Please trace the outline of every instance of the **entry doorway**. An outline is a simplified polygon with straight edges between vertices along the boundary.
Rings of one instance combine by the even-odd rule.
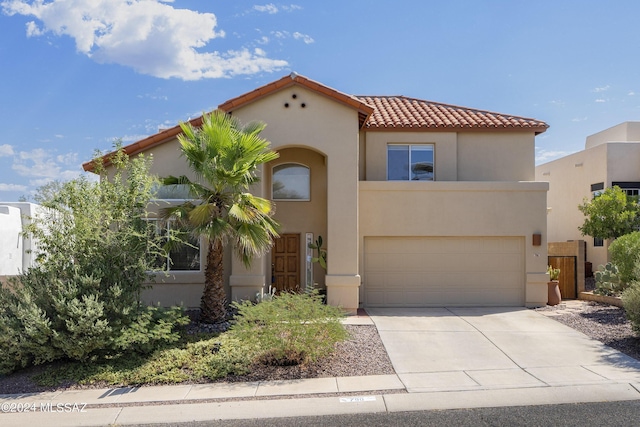
[[[295,234],[284,234],[275,240],[272,250],[272,284],[275,288],[277,292],[296,292],[300,291],[300,234]]]

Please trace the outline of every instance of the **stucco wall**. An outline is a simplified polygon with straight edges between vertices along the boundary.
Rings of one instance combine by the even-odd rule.
[[[535,174],[535,138],[533,132],[517,132],[503,133],[485,132],[471,133],[466,132],[458,134],[458,181],[533,181]]]
[[[586,138],[585,148],[587,149],[595,147],[595,146],[609,142],[626,141],[640,141],[640,122],[625,122],[602,131],[595,134],[591,135]]]
[[[524,237],[525,245],[525,271],[521,280],[526,286],[526,305],[546,305],[546,268],[547,256],[546,195],[549,184],[536,182],[369,182],[360,182],[360,235],[361,243],[366,236],[445,236],[449,237],[486,236],[501,236]],[[542,234],[541,246],[532,246],[532,234]],[[359,264],[363,265],[362,255]]]
[[[329,259],[326,279],[329,303],[342,306],[348,310],[357,309],[357,293],[360,280],[358,273],[358,151],[359,145],[358,114],[356,110],[300,86],[293,86],[281,90],[233,111],[232,114],[245,123],[254,120],[262,120],[268,125],[261,135],[270,141],[273,149],[296,147],[309,147],[326,158],[327,228],[325,239]],[[254,286],[260,274],[266,281],[269,273],[270,258],[264,257],[261,271],[244,272],[234,267],[234,275],[231,279],[232,286],[240,286],[245,278]],[[264,179],[261,192],[265,195],[271,193]]]
[[[366,132],[365,138],[366,174],[366,181],[387,181],[387,145],[391,143],[424,144],[434,144],[435,181],[531,181],[534,177],[534,149],[535,141],[533,132],[390,132]]]
[[[608,241],[601,247],[593,247],[593,238],[582,235],[578,229],[584,222],[585,217],[578,209],[579,204],[592,199],[591,184],[604,183],[605,189],[617,181],[640,181],[640,170],[637,166],[640,162],[640,143],[630,142],[613,143],[599,144],[593,147],[536,167],[536,180],[549,182],[548,207],[548,230],[550,241],[559,242],[570,240],[585,239],[587,246],[587,261],[592,263],[594,269],[608,261]]]

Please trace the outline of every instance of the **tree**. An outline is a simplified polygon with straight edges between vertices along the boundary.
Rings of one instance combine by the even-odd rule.
[[[587,235],[595,238],[606,239],[616,238],[630,233],[637,230],[640,225],[640,208],[636,197],[628,196],[621,188],[617,187],[608,188],[601,194],[589,201],[585,199],[584,203],[577,208],[586,216],[584,223],[579,229],[583,235]]]
[[[43,207],[26,228],[25,234],[38,241],[37,264],[10,281],[9,286],[0,286],[0,369],[0,374],[13,371],[17,368],[65,358],[80,360],[132,351],[146,353],[164,343],[176,341],[178,336],[173,327],[188,321],[179,309],[163,310],[140,303],[140,292],[151,275],[153,258],[162,251],[163,240],[148,231],[146,208],[151,198],[154,179],[149,173],[149,162],[143,156],[130,160],[118,146],[111,159],[113,175],[109,180],[98,156],[94,161],[101,178],[97,183],[83,177],[66,182],[54,182],[41,188],[35,198]]]
[[[208,247],[205,271],[205,284],[201,300],[201,321],[208,323],[219,323],[226,320],[227,312],[223,278],[223,247],[229,243],[233,245],[236,255],[249,267],[254,257],[263,255],[270,249],[277,232],[278,225],[272,217],[272,206],[270,201],[253,195],[249,192],[250,186],[260,181],[257,173],[259,166],[277,158],[278,154],[269,148],[270,142],[258,135],[267,126],[261,122],[252,122],[244,126],[235,118],[221,111],[203,115],[203,125],[198,129],[189,124],[180,124],[183,132],[179,137],[182,155],[197,178],[192,180],[186,176],[169,176],[162,180],[164,185],[185,185],[189,190],[191,201],[166,209],[163,216],[189,229],[194,235],[206,237]]]

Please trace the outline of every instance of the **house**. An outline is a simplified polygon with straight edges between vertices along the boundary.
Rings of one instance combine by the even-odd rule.
[[[592,198],[607,187],[619,186],[630,195],[639,195],[640,188],[640,122],[625,122],[587,137],[584,150],[541,165],[536,167],[536,180],[549,182],[550,187],[548,195],[548,238],[550,242],[561,242],[571,240],[586,239],[586,258],[595,268],[608,262],[608,247],[610,242],[583,236],[578,229],[584,222],[585,216],[577,209],[579,205]]]
[[[351,311],[361,307],[440,306],[537,306],[547,304],[546,245],[546,199],[548,183],[534,182],[534,138],[549,127],[542,121],[399,96],[351,96],[295,73],[220,104],[218,108],[239,118],[244,123],[258,119],[268,124],[262,134],[281,157],[262,168],[262,181],[251,192],[276,201],[275,219],[282,224],[281,235],[268,256],[255,261],[249,270],[232,256],[226,256],[228,293],[232,300],[251,298],[272,282],[279,289],[297,288],[313,282],[326,289],[328,302]],[[125,147],[128,154],[153,153],[153,172],[162,176],[189,174],[187,164],[180,160],[178,125]],[[202,289],[201,263],[191,271],[170,271],[168,276],[159,276],[147,298],[165,303],[183,302],[186,306],[197,306]],[[313,264],[308,244],[322,235],[328,255],[327,272]],[[161,203],[174,203],[179,196],[165,195]],[[199,126],[201,117],[190,122]]]
[[[31,238],[27,237],[22,234],[26,225],[30,222],[30,218],[36,216],[41,208],[39,205],[27,202],[0,202],[0,280],[4,277],[17,275],[25,271],[34,264],[36,255],[37,243]]]

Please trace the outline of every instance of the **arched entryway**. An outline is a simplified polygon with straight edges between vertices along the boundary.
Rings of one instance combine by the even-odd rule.
[[[311,263],[307,242],[311,236],[313,240],[322,235],[326,242],[327,230],[327,174],[326,157],[317,151],[303,147],[288,147],[277,150],[281,156],[265,166],[265,196],[274,202],[275,208],[274,218],[280,223],[280,238],[275,242],[271,255],[266,260],[269,264],[266,270],[267,278],[278,291],[292,291],[304,289],[307,284],[317,283],[320,290],[325,288],[325,271],[316,263]]]

